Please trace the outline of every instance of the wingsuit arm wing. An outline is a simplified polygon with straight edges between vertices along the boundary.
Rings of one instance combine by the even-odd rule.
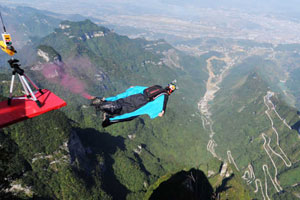
[[[104,99],[107,101],[115,101],[122,98],[125,98],[132,95],[136,94],[143,93],[144,89],[148,88],[147,87],[141,86],[135,86],[130,88],[129,88],[124,92],[113,97],[109,97]]]

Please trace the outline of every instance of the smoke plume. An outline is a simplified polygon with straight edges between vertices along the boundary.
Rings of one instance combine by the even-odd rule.
[[[84,58],[79,58],[75,59],[70,59],[66,61],[66,63],[61,62],[51,63],[45,63],[42,68],[42,73],[46,79],[47,78],[50,81],[54,83],[59,84],[65,89],[75,94],[79,94],[83,97],[87,99],[91,99],[92,97],[91,95],[86,92],[86,84],[81,80],[76,77],[71,75],[69,71],[75,71],[79,73],[84,73],[84,72],[92,67],[90,62],[88,59]]]

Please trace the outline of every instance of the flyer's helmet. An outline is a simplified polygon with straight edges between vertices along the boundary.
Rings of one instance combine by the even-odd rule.
[[[176,90],[176,85],[174,83],[170,83],[169,85],[168,83],[167,89],[169,94],[170,94]]]

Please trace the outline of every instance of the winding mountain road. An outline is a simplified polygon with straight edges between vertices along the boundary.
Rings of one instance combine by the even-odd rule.
[[[291,127],[287,124],[286,120],[281,117],[277,111],[276,108],[270,98],[275,94],[269,90],[263,98],[264,103],[267,108],[265,111],[265,113],[270,121],[273,132],[276,134],[276,147],[281,152],[277,152],[270,146],[271,142],[271,137],[264,133],[261,135],[264,140],[263,147],[269,158],[275,170],[275,174],[272,176],[269,171],[268,165],[265,162],[262,167],[264,174],[264,183],[265,187],[262,186],[262,181],[255,176],[254,170],[252,165],[250,163],[248,166],[242,177],[248,184],[255,183],[256,188],[254,192],[257,193],[260,187],[262,194],[263,200],[270,200],[270,197],[268,195],[268,184],[267,179],[270,179],[276,191],[279,192],[283,190],[279,183],[277,178],[278,174],[278,170],[276,165],[272,157],[274,155],[280,158],[284,163],[286,167],[290,167],[293,165],[284,151],[280,148],[279,135],[275,127],[272,119],[270,114],[273,110],[276,115],[284,124],[287,128],[291,130]],[[198,103],[198,108],[200,112],[201,116],[202,124],[205,130],[209,131],[209,136],[210,138],[207,145],[207,149],[212,155],[220,160],[223,160],[216,154],[215,148],[217,145],[216,141],[213,138],[215,134],[213,127],[214,122],[211,118],[212,113],[211,112],[209,103],[213,101],[215,97],[216,92],[220,90],[219,84],[223,81],[223,77],[225,76],[228,71],[233,65],[232,59],[226,54],[225,57],[220,58],[215,56],[210,57],[206,60],[208,73],[209,77],[206,83],[206,91],[204,95]],[[219,75],[214,75],[213,69],[212,60],[218,60],[226,62],[226,66]],[[233,158],[230,150],[227,150],[227,156],[228,162],[233,164],[239,172],[239,169]],[[267,137],[269,140],[267,143]]]
[[[269,91],[268,92],[266,96],[264,96],[264,102],[268,109],[265,112],[271,122],[271,124],[272,128],[276,135],[276,141],[277,147],[278,147],[280,151],[283,156],[282,156],[274,151],[270,146],[270,145],[268,145],[271,151],[277,156],[281,159],[282,159],[286,166],[289,167],[292,165],[291,161],[289,159],[282,149],[281,150],[279,139],[279,135],[275,127],[274,128],[274,123],[268,111],[271,111],[271,109],[266,102],[267,101],[272,104],[273,105],[273,109],[277,115],[285,125],[285,119],[283,120],[280,116],[276,110],[274,105],[270,99],[270,98],[275,94]],[[287,125],[288,128],[291,128],[289,127],[291,126]],[[271,139],[270,138],[269,144],[270,144]],[[284,156],[285,158],[282,157]],[[267,100],[266,99],[267,97]]]
[[[279,114],[276,109],[276,107],[273,103],[270,98],[275,94],[269,90],[266,95],[263,97],[264,103],[267,108],[265,112],[269,120],[270,120],[273,132],[275,132],[276,136],[276,143],[277,147],[280,151],[280,153],[277,153],[270,145],[271,141],[271,137],[264,133],[261,134],[264,141],[263,147],[269,158],[275,170],[274,179],[271,175],[269,171],[268,166],[267,164],[263,164],[263,166],[262,166],[265,178],[265,196],[263,195],[263,196],[264,200],[265,198],[270,199],[268,195],[268,191],[267,176],[268,176],[272,183],[276,191],[279,192],[283,190],[283,189],[280,185],[277,178],[278,174],[278,170],[274,160],[273,159],[270,153],[270,152],[281,159],[287,167],[291,167],[293,165],[292,164],[288,157],[285,153],[280,146],[279,139],[279,135],[275,127],[274,128],[274,123],[271,117],[269,112],[274,111],[279,119],[284,123],[287,128],[291,129],[291,127],[287,124],[285,119],[282,118]],[[261,185],[261,180],[256,178],[255,182],[256,186],[256,190],[254,192],[258,192],[258,188],[257,181],[258,183],[259,181]],[[272,110],[268,104],[268,103],[272,105]],[[263,188],[261,186],[262,194],[263,194]],[[268,143],[266,138],[270,139],[269,140]],[[244,176],[247,173],[245,172]],[[282,155],[279,154],[281,153]]]
[[[258,181],[259,182],[262,194],[264,200],[266,199],[265,196],[261,181],[260,179],[256,179],[255,182],[256,188],[254,192],[255,193],[257,193],[259,189],[258,185]]]
[[[282,188],[278,182],[277,178],[278,172],[278,170],[275,163],[267,149],[266,145],[266,141],[267,142],[265,137],[267,136],[266,134],[262,133],[262,136],[264,140],[264,142],[263,146],[273,165],[275,170],[274,179],[274,181],[270,174],[268,170],[268,167],[265,163],[263,166],[263,170],[267,169],[269,177],[273,184],[275,189],[276,189],[277,192],[279,192],[283,189]],[[270,149],[269,143],[268,144],[268,148]],[[271,141],[271,138],[269,138],[269,142]]]
[[[256,178],[253,167],[251,164],[250,165],[249,163],[247,168],[249,169],[245,170],[245,171],[242,177],[246,182],[247,180],[247,183],[248,185],[252,183],[254,181],[255,181]]]
[[[226,53],[225,57],[220,58],[215,56],[210,57],[206,60],[208,73],[209,77],[206,83],[206,91],[203,97],[198,103],[198,110],[199,110],[201,114],[202,124],[204,128],[204,129],[209,130],[210,134],[209,133],[210,139],[207,145],[207,151],[209,151],[212,155],[220,160],[222,159],[217,155],[215,151],[215,146],[216,148],[217,144],[213,138],[215,134],[215,133],[213,129],[213,121],[211,118],[212,113],[211,115],[210,109],[209,102],[213,101],[215,97],[215,93],[221,88],[217,86],[221,83],[225,74],[233,65],[231,61],[232,60]],[[221,74],[217,75],[214,74],[213,69],[212,60],[217,60],[224,61],[226,64],[225,68],[222,70]]]
[[[230,150],[228,150],[227,153],[228,161],[230,164],[234,164],[235,168],[239,171],[240,171],[234,160],[234,158],[233,158]]]

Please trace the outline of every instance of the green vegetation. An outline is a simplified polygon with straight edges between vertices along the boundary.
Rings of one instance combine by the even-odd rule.
[[[46,12],[31,8],[27,7],[22,7],[10,8],[2,6],[2,13],[3,17],[8,33],[10,33],[12,37],[13,44],[18,52],[15,58],[22,58],[23,62],[32,60],[30,53],[32,57],[32,54],[30,48],[26,48],[26,51],[21,53],[21,48],[31,42],[34,42],[40,38],[45,36],[53,32],[54,28],[58,26],[61,20],[55,17],[52,17],[50,13],[47,13],[50,15],[46,15]],[[3,53],[0,53],[0,66],[1,70],[6,69],[6,65],[8,67],[7,61],[11,57]]]
[[[199,198],[212,199],[249,199],[247,200],[253,199],[253,195],[251,195],[247,187],[243,182],[238,171],[234,170],[232,165],[226,171],[231,173],[229,177],[225,177],[221,175],[219,171],[215,171],[215,174],[208,178],[205,175],[202,170],[189,169],[191,170],[185,170],[175,173],[170,173],[163,176],[157,180],[154,184],[149,187],[144,199],[165,199],[172,196],[172,199],[195,199]],[[218,168],[222,167],[223,163],[221,163],[217,160],[211,159],[210,165],[211,163],[218,164]],[[211,170],[212,168],[208,168]]]
[[[233,176],[225,178],[219,175],[221,161],[214,159],[206,149],[210,134],[202,126],[201,117],[198,112],[197,104],[205,92],[205,83],[207,79],[206,60],[212,56],[223,57],[220,52],[209,52],[197,58],[186,55],[174,49],[163,40],[149,41],[121,36],[104,27],[100,27],[88,20],[80,22],[64,21],[54,32],[34,42],[33,49],[39,49],[48,54],[50,61],[46,62],[38,57],[32,56],[27,72],[42,88],[47,88],[68,102],[68,107],[5,128],[1,133],[1,139],[6,145],[3,150],[0,175],[4,177],[15,176],[14,180],[25,188],[29,186],[30,192],[17,194],[20,198],[79,199],[148,199],[157,188],[178,172],[193,168],[201,170],[206,176],[213,172],[208,179],[214,191],[219,194],[221,199],[254,199],[246,187],[251,191],[255,190],[253,182],[249,187],[241,178],[249,163],[253,165],[256,177],[264,180],[263,164],[267,163],[272,177],[275,171],[263,147],[262,133],[269,135],[272,140],[271,146],[277,153],[276,137],[271,128],[271,123],[265,112],[267,108],[262,100],[269,90],[280,91],[280,87],[275,84],[285,76],[280,70],[276,73],[268,73],[276,63],[258,56],[250,56],[226,74],[218,92],[211,107],[217,154],[223,158],[227,158],[227,151],[230,150],[241,172],[230,166]],[[156,84],[164,85],[176,79],[179,88],[170,98],[165,116],[152,120],[146,115],[129,122],[116,124],[104,129],[100,126],[102,118],[101,113],[96,113],[89,105],[89,101],[82,96],[85,91],[91,95],[106,97],[115,95],[134,85],[150,86]],[[297,161],[300,152],[296,131],[288,129],[273,111],[270,115],[280,135],[280,147],[286,152],[293,163]],[[298,164],[288,169],[280,159],[274,158],[278,168],[280,185],[287,189],[288,194],[277,194],[268,179],[269,195],[280,198],[293,195],[296,189],[287,187],[299,181]],[[291,125],[297,122],[296,110],[285,104],[277,92],[272,100],[281,116]],[[10,76],[0,74],[0,93],[7,97]],[[224,47],[230,43],[219,39],[201,39],[200,42],[206,45],[204,49],[217,44]],[[225,63],[221,61],[213,60],[214,73],[219,74]],[[45,72],[53,67],[58,74],[49,78]],[[257,45],[248,41],[234,41],[246,46]],[[296,76],[291,75],[293,82],[287,83],[287,87],[297,83]],[[21,95],[21,88],[19,83],[15,91]],[[77,89],[72,88],[74,82],[80,83]],[[4,186],[8,188],[8,182],[3,181]],[[262,198],[259,191],[255,197]],[[17,169],[11,166],[16,163]]]
[[[248,163],[254,167],[255,177],[262,180],[264,179],[264,173],[262,169],[263,164],[267,164],[271,175],[274,176],[275,172],[274,168],[270,160],[263,147],[264,141],[262,137],[262,133],[266,133],[271,139],[270,146],[277,152],[281,152],[276,143],[277,137],[271,126],[271,122],[265,112],[268,108],[264,103],[264,97],[268,91],[272,90],[267,83],[272,83],[272,80],[268,79],[271,75],[266,76],[264,70],[257,69],[257,66],[269,66],[268,61],[264,61],[256,57],[253,57],[248,59],[243,63],[235,67],[224,80],[221,86],[223,89],[218,92],[212,106],[214,124],[213,128],[216,133],[214,139],[218,145],[215,150],[220,157],[227,157],[227,151],[230,150],[235,161],[240,170],[247,170]],[[288,156],[292,163],[296,162],[299,155],[298,135],[295,130],[289,130],[277,116],[274,111],[268,111],[271,117],[274,122],[274,126],[279,133],[280,147]],[[296,172],[298,169],[298,165],[293,165],[294,169],[289,169],[277,156],[272,156],[276,164],[279,174],[278,178],[282,187],[298,183],[299,177]],[[295,110],[285,103],[277,93],[272,98],[272,102],[276,105],[276,109],[282,118],[284,118],[288,124],[292,125],[298,121],[298,117]],[[268,193],[272,194],[276,193],[271,181],[268,178]],[[253,181],[250,187],[255,187]]]
[[[280,193],[273,195],[273,199],[276,200],[294,199],[298,198],[299,194],[300,187],[298,183],[297,185],[290,187],[289,187],[284,191]]]
[[[5,190],[10,188],[10,181],[8,180],[12,180],[17,179],[21,177],[23,172],[27,170],[28,166],[28,164],[24,158],[20,153],[17,145],[8,135],[4,134],[4,132],[0,130],[0,141],[1,145],[0,150],[0,196],[4,199],[11,199],[15,198],[13,194],[10,191],[9,193],[5,192]]]
[[[166,181],[172,176],[174,175],[174,173],[170,173],[168,174],[167,174],[163,176],[162,176],[153,184],[149,187],[146,194],[145,195],[144,199],[147,200],[150,198],[154,190],[156,190],[160,185],[162,183]]]
[[[288,88],[290,88],[296,99],[296,104],[299,109],[300,103],[299,105],[300,95],[300,91],[299,87],[295,87],[298,86],[300,82],[299,81],[300,69],[298,68],[294,70],[291,73],[291,77],[287,83],[288,84],[286,84]]]
[[[84,199],[108,198],[121,199],[142,199],[149,185],[153,183],[161,176],[169,172],[179,171],[186,167],[193,167],[206,162],[209,158],[205,148],[208,136],[202,133],[202,127],[199,123],[200,119],[196,112],[197,102],[204,91],[203,81],[207,76],[202,67],[205,63],[205,55],[200,60],[177,52],[182,69],[166,66],[162,61],[165,55],[156,52],[168,51],[172,47],[164,41],[147,41],[139,39],[132,40],[127,37],[118,35],[103,27],[99,27],[88,20],[76,23],[67,21],[61,24],[67,28],[59,28],[52,34],[35,43],[36,50],[40,49],[49,55],[51,66],[56,66],[61,76],[45,79],[40,70],[28,70],[28,74],[43,88],[47,88],[68,102],[67,107],[9,127],[5,131],[17,144],[22,154],[28,162],[32,169],[19,179],[24,185],[31,186],[34,197],[66,199],[74,197]],[[180,88],[170,99],[165,117],[152,120],[147,116],[125,123],[116,124],[104,130],[100,125],[101,121],[101,116],[88,106],[89,102],[77,93],[72,93],[67,87],[63,87],[59,84],[64,73],[82,82],[88,93],[101,96],[111,96],[123,91],[132,85],[149,85],[159,84],[164,85],[176,79]],[[77,151],[71,150],[70,141],[75,141],[83,144],[76,147]],[[3,94],[7,96],[9,84],[0,84],[3,89]],[[145,49],[146,45],[152,46],[152,50]],[[129,139],[129,135],[133,135],[134,139]],[[102,35],[98,37],[91,37],[98,34]],[[79,137],[74,136],[74,130]],[[61,59],[55,60],[58,55]],[[36,61],[42,61],[39,57]],[[198,90],[190,90],[191,87]]]
[[[296,183],[299,183],[300,181],[299,171],[300,171],[299,167],[291,169],[290,169],[286,171],[281,175],[280,174],[279,178],[284,185],[282,186],[288,186],[292,185]]]
[[[5,137],[11,137],[16,143],[19,149],[18,158],[14,158],[15,162],[7,163],[11,172],[15,173],[20,171],[18,178],[23,186],[30,186],[34,197],[57,199],[72,199],[76,198],[87,199],[94,199],[95,196],[105,198],[110,198],[103,190],[98,176],[94,176],[100,173],[99,168],[92,169],[92,173],[85,172],[84,168],[80,168],[81,164],[80,158],[75,158],[75,162],[70,166],[70,161],[80,153],[73,150],[71,144],[74,139],[69,139],[71,131],[71,126],[69,121],[63,113],[59,111],[53,111],[41,116],[16,124],[4,129]],[[19,157],[24,155],[24,161]],[[31,196],[23,196],[27,198]],[[89,162],[89,160],[84,161]]]
[[[159,187],[154,190],[149,199],[168,199],[166,198],[182,200],[187,199],[195,200],[200,198],[207,199],[212,199],[213,193],[213,189],[205,175],[201,170],[192,169],[188,171],[182,171],[175,174],[166,181],[161,183]]]

